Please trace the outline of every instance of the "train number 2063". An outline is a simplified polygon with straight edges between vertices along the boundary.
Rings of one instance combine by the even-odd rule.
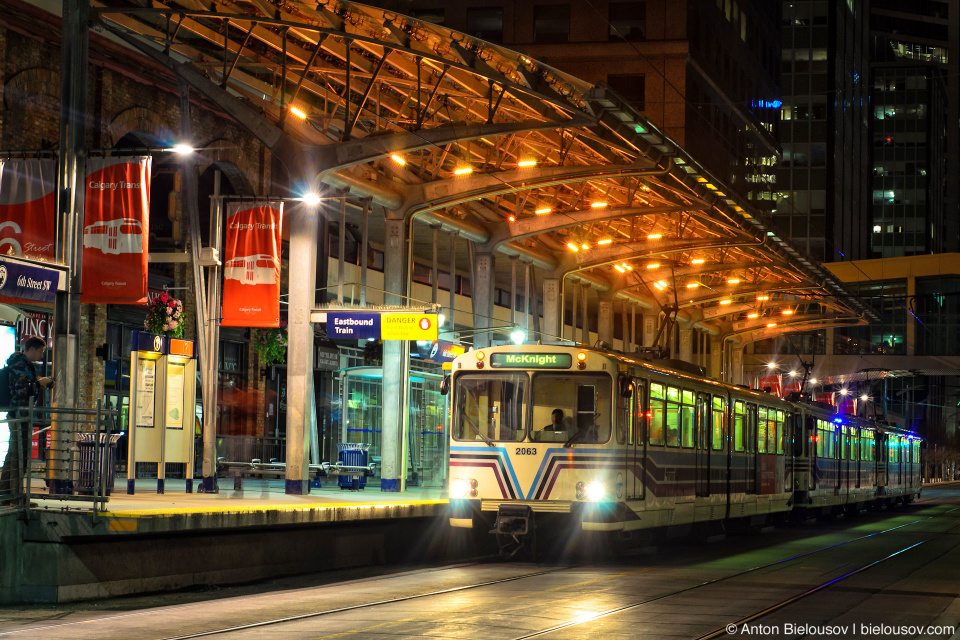
[[[537,448],[533,447],[517,447],[515,454],[518,455],[537,455]]]

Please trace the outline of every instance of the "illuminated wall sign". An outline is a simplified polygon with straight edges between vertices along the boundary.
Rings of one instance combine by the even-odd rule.
[[[186,340],[171,338],[169,340],[169,354],[173,355],[189,357],[193,357],[194,353],[194,344],[192,340]]]
[[[143,352],[166,353],[167,351],[169,338],[162,336],[142,331],[132,331],[132,350]]]
[[[329,312],[326,323],[328,337],[332,339],[344,339],[348,340],[367,339],[380,339],[381,317],[379,313],[339,313]]]
[[[438,316],[434,314],[406,313],[382,313],[381,318],[381,340],[409,340],[434,341],[438,339]]]
[[[544,353],[530,354],[508,353],[495,353],[490,355],[490,366],[494,368],[528,368],[557,369],[570,368],[572,364],[572,356],[568,354],[556,354]]]

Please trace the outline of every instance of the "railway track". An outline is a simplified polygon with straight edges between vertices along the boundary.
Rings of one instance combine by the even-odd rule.
[[[444,588],[431,589],[395,597],[368,600],[339,607],[323,608],[295,614],[173,635],[159,636],[157,640],[186,640],[216,636],[242,635],[246,632],[273,628],[278,633],[283,633],[283,626],[318,618],[367,609],[373,609],[411,601],[445,597],[472,590],[495,588],[500,585],[533,579],[538,577],[570,571],[576,567],[559,567],[526,572],[494,579],[478,581]],[[630,611],[648,605],[698,591],[721,583],[733,581],[766,570],[779,570],[805,558],[913,527],[947,515],[960,509],[954,506],[931,515],[922,516],[901,524],[801,553],[788,555],[778,559],[697,583],[683,588],[667,591],[586,616],[580,616],[536,630],[517,635],[511,640],[522,640],[546,636]],[[815,587],[730,622],[739,625],[761,618],[848,578],[868,570],[929,541],[960,528],[959,526],[906,546]],[[13,631],[0,632],[0,637],[25,637],[30,631],[46,637],[76,637],[72,630],[84,625],[100,624],[114,620],[132,622],[150,612],[134,612],[88,620],[40,626]],[[727,624],[697,638],[701,640],[719,637],[725,633]],[[179,605],[186,609],[194,605]]]

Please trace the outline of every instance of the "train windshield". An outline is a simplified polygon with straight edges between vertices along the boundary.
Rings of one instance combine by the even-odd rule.
[[[525,420],[528,380],[525,373],[495,375],[464,375],[457,380],[454,437],[459,440],[522,441],[525,437]]]
[[[603,443],[610,438],[612,413],[611,405],[612,393],[612,379],[605,375],[574,375],[558,373],[537,373],[533,379],[533,402],[531,440],[539,442]]]

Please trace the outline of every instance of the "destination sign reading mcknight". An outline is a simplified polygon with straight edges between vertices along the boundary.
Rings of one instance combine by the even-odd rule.
[[[490,366],[494,368],[536,368],[555,369],[570,368],[572,364],[572,355],[565,353],[561,354],[539,353],[524,354],[516,353],[495,353],[490,355]]]

